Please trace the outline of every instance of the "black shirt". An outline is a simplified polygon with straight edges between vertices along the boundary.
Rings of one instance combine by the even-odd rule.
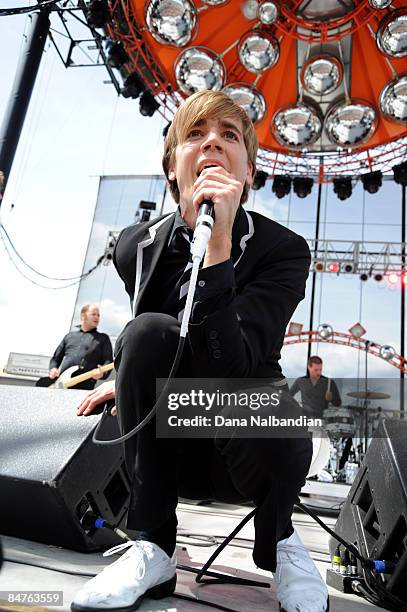
[[[86,332],[79,328],[78,330],[69,332],[63,339],[55,351],[50,361],[50,369],[54,368],[58,368],[61,373],[72,366],[77,366],[84,371],[88,371],[95,368],[99,365],[103,365],[113,361],[112,347],[109,336],[94,329]],[[110,373],[105,373],[106,378]]]
[[[323,375],[314,384],[310,377],[304,376],[295,380],[290,390],[291,395],[294,396],[297,392],[301,391],[301,399],[304,411],[311,413],[313,417],[323,417],[323,411],[329,407],[329,402],[324,398],[328,390],[328,383],[329,379]],[[335,381],[331,379],[330,391],[331,391],[333,398],[331,404],[336,407],[341,406],[341,398]]]

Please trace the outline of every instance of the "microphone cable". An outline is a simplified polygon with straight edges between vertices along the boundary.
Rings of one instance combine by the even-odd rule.
[[[212,202],[208,200],[204,200],[200,206],[196,222],[193,238],[191,244],[191,249],[192,267],[185,307],[182,319],[179,339],[176,354],[169,374],[165,384],[154,406],[139,424],[131,430],[118,438],[111,440],[102,440],[98,438],[99,431],[106,417],[109,413],[109,404],[107,403],[102,414],[102,416],[93,434],[92,439],[93,443],[100,445],[111,446],[122,443],[133,437],[147,425],[154,417],[161,406],[166,396],[167,391],[178,369],[182,355],[188,330],[188,325],[192,309],[199,268],[201,262],[205,253],[207,245],[210,239],[214,222],[214,207]]]

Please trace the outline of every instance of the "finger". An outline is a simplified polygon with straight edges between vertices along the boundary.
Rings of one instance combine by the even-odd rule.
[[[111,410],[111,415],[113,416],[117,416],[117,410],[116,406],[113,406]]]

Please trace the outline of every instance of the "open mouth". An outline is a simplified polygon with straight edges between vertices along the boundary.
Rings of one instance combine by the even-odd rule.
[[[217,167],[220,165],[218,164],[213,163],[209,163],[207,164],[206,164],[201,168],[197,171],[197,177],[199,177],[203,170],[209,168],[213,167]]]

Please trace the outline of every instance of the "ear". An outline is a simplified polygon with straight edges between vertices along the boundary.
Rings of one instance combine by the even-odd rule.
[[[255,169],[250,161],[249,162],[248,160],[247,165],[246,184],[250,187],[252,186],[255,172]]]

